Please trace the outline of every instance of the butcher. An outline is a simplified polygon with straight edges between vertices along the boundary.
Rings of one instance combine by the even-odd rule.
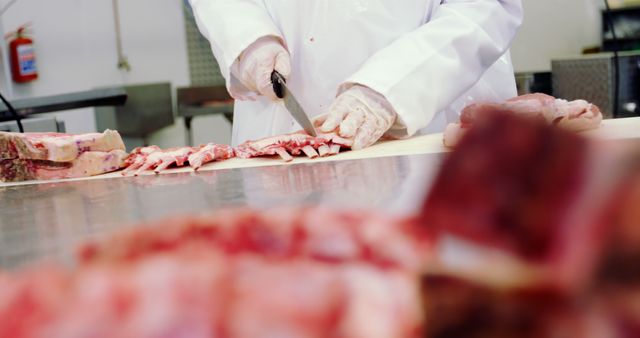
[[[476,101],[503,101],[517,95],[509,48],[523,17],[522,0],[352,0],[348,1],[310,0],[190,0],[200,31],[208,38],[229,92],[235,100],[232,144],[301,130],[272,89],[271,75],[274,70],[284,76],[291,90],[322,133],[334,133],[353,141],[353,150],[368,147],[383,137],[404,138],[420,133],[441,132],[448,123],[456,121],[459,113],[466,105]]]

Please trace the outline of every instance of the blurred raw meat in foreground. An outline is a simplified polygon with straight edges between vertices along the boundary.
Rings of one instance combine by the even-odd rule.
[[[420,337],[423,318],[419,302],[419,286],[420,250],[403,221],[365,212],[340,212],[318,208],[299,208],[258,212],[253,210],[233,209],[207,216],[174,218],[118,235],[107,241],[86,244],[79,252],[79,267],[71,272],[55,266],[29,270],[18,276],[0,277],[0,337],[262,337]]]
[[[526,120],[505,112],[496,110],[474,124],[453,155],[446,160],[422,212],[419,223],[429,231],[437,248],[422,280],[427,336],[434,337],[640,337],[640,169],[640,145],[636,142],[605,142],[588,140],[568,131],[546,125],[544,121]]]
[[[410,338],[415,337],[604,337],[623,338],[640,337],[640,150],[634,142],[595,142],[539,120],[494,110],[477,119],[445,161],[422,210],[406,218],[390,217],[366,210],[337,211],[315,207],[266,210],[233,209],[206,216],[174,218],[118,234],[107,240],[85,244],[78,253],[78,267],[69,270],[56,265],[34,267],[13,275],[0,275],[0,337],[258,337]]]

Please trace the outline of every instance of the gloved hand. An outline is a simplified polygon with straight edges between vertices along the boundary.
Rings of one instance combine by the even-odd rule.
[[[276,69],[284,78],[288,78],[291,72],[291,63],[288,51],[284,48],[279,39],[272,37],[264,37],[253,43],[243,51],[236,62],[232,66],[231,71],[245,87],[258,95],[262,95],[272,100],[278,99],[273,89],[271,78],[271,74]],[[235,97],[238,99],[251,100],[255,97],[249,96],[247,97]]]
[[[367,87],[355,85],[338,96],[329,109],[329,112],[325,115],[321,116],[316,120],[316,124],[320,124],[320,131],[324,133],[336,132],[340,136],[354,141],[352,149],[357,150],[370,146],[376,142],[392,127],[396,120],[397,116],[386,99],[382,95]]]

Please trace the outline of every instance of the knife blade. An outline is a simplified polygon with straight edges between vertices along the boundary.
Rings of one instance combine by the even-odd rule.
[[[312,122],[300,104],[289,90],[286,84],[286,81],[283,76],[276,71],[274,71],[271,76],[274,91],[279,98],[283,99],[285,106],[291,115],[308,134],[315,137],[317,134]]]

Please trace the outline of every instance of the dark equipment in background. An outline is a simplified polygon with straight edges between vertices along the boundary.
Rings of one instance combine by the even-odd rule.
[[[605,1],[605,9],[601,12],[602,32],[601,38],[602,46],[602,51],[608,52],[640,50],[640,6],[624,7],[611,9],[608,5],[608,1]]]
[[[598,105],[603,111],[605,118],[637,116],[640,111],[640,58],[640,52],[621,52],[617,62],[612,53],[606,53],[570,58],[552,60],[553,86],[554,96],[569,100],[583,99]],[[619,83],[617,93],[615,82]],[[616,64],[619,64],[619,73],[616,68]],[[619,80],[615,77],[619,74]]]
[[[18,126],[19,130],[20,133],[24,133],[24,128],[22,124],[20,116],[18,114],[11,104],[10,104],[2,94],[0,94],[0,98],[11,114]]]
[[[516,74],[516,83],[517,87],[518,95],[523,95],[533,93],[543,93],[549,95],[553,95],[552,78],[552,72],[523,72]]]
[[[194,146],[192,127],[192,122],[195,117],[209,115],[221,114],[226,118],[229,123],[233,123],[233,117],[234,101],[227,91],[225,85],[209,86],[187,87],[177,89],[177,115],[183,117],[186,129],[186,144]]]
[[[604,0],[605,8],[602,12],[603,27],[602,40],[602,50],[609,52],[576,57],[552,60],[552,71],[553,95],[569,100],[584,99],[597,105],[603,110],[605,118],[631,117],[640,115],[640,51],[620,51],[620,49],[632,49],[629,44],[632,40],[626,31],[624,38],[619,39],[619,28],[626,26],[620,22],[633,23],[638,26],[638,35],[636,39],[640,48],[640,7],[634,9],[626,8],[610,10],[608,1]],[[621,14],[634,12],[634,16],[621,16]]]
[[[620,99],[620,63],[619,56],[618,52],[620,47],[616,32],[615,24],[609,4],[608,0],[604,0],[605,8],[605,13],[604,15],[607,25],[603,25],[603,27],[608,27],[611,34],[612,40],[611,38],[612,47],[611,47],[614,54],[613,62],[614,64],[614,84],[613,103],[612,112],[614,118],[618,117],[620,111],[619,107]],[[603,34],[603,48],[605,43],[604,38],[605,34]]]
[[[99,89],[81,92],[41,97],[22,99],[15,100],[11,103],[0,95],[3,103],[0,106],[0,122],[11,121],[17,121],[20,132],[24,132],[21,119],[26,119],[35,115],[45,113],[88,107],[109,106],[115,106],[124,104],[128,97],[122,88],[112,88],[110,89]]]
[[[148,137],[153,133],[174,123],[172,92],[171,84],[167,82],[142,84],[120,87],[126,94],[128,98],[126,105],[101,107],[95,110],[97,130],[111,129],[116,130],[121,134],[128,149],[148,145]]]

